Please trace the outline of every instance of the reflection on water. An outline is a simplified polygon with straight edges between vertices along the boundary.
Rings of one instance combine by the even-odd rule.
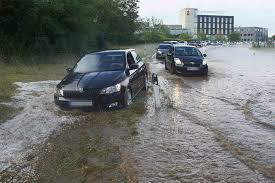
[[[138,126],[139,135],[135,138],[135,146],[133,153],[137,160],[140,182],[270,182],[275,181],[275,88],[274,80],[275,74],[275,51],[252,50],[246,47],[222,47],[215,49],[208,48],[209,78],[197,77],[184,77],[171,75],[158,64],[152,65],[158,72],[163,94],[172,100],[173,109],[169,106],[156,113],[152,108],[152,100],[148,100],[149,113]]]

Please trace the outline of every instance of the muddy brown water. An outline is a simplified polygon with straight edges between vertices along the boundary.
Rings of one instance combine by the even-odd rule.
[[[152,58],[151,68],[158,72],[161,89],[161,95],[163,106],[161,110],[155,111],[152,97],[148,102],[148,113],[138,124],[139,135],[134,139],[133,155],[136,159],[140,182],[249,182],[275,182],[275,80],[275,50],[254,50],[241,46],[233,47],[207,48],[209,69],[209,77],[184,77],[170,74],[164,70],[164,64]]]

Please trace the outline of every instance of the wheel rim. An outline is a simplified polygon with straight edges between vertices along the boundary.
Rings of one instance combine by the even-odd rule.
[[[148,82],[147,75],[145,75],[145,78],[144,83],[145,81],[144,85],[146,92],[148,89]]]
[[[127,104],[128,106],[132,104],[132,94],[130,89],[127,89]]]

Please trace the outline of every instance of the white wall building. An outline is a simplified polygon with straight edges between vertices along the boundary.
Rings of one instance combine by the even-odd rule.
[[[198,13],[198,9],[194,8],[185,8],[181,10],[180,15],[180,25],[184,26],[183,27],[183,28],[191,30],[190,31],[190,33],[194,35],[197,34],[197,25],[198,17],[197,19]]]

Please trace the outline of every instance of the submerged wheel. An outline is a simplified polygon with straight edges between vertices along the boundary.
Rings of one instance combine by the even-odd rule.
[[[128,88],[125,90],[124,97],[123,102],[122,102],[124,107],[130,106],[132,103],[132,92],[130,88]]]
[[[170,72],[172,75],[175,74],[175,68],[174,64],[171,64]]]
[[[144,80],[144,86],[143,90],[146,91],[147,91],[149,87],[148,84],[148,79],[147,75],[143,76],[145,77]]]
[[[168,70],[167,63],[165,60],[165,70]]]

